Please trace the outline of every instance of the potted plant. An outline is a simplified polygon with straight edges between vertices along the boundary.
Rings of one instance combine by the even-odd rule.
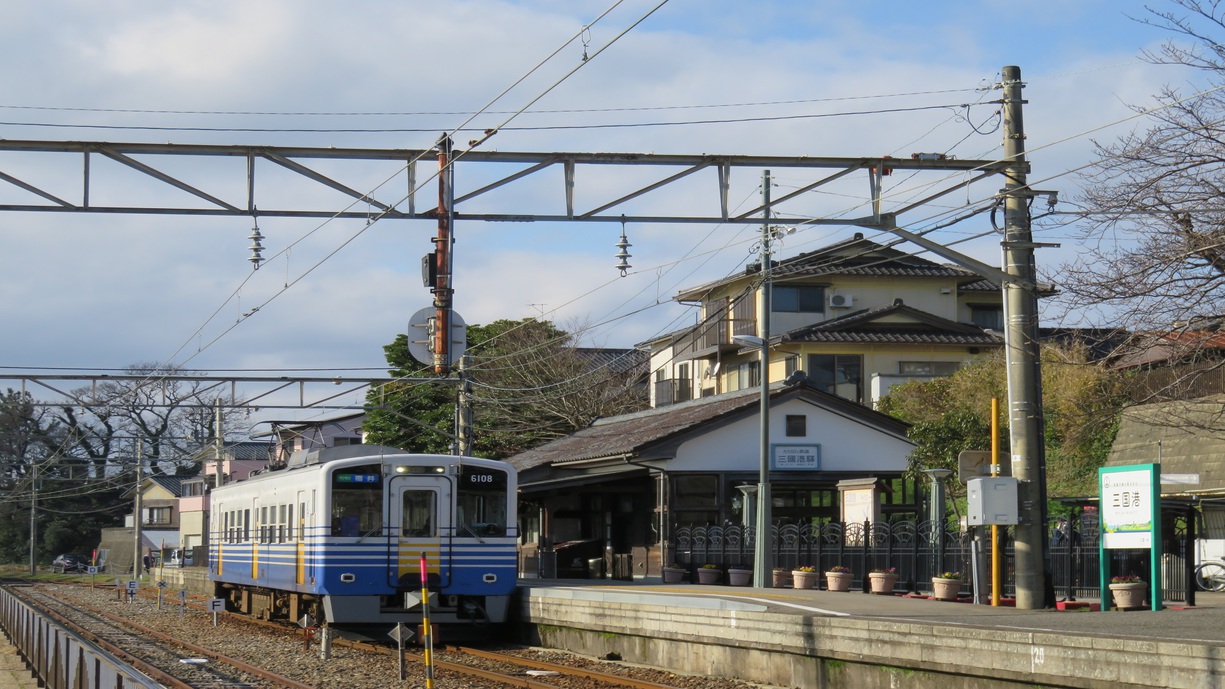
[[[719,583],[722,573],[717,564],[709,563],[703,565],[697,569],[699,584],[715,584]]]
[[[1115,608],[1120,610],[1135,609],[1143,607],[1147,596],[1147,584],[1139,576],[1133,575],[1113,576],[1109,588],[1111,592]]]
[[[753,569],[737,565],[733,565],[728,571],[729,581],[729,585],[734,586],[748,586],[752,584]]]
[[[892,595],[898,576],[896,567],[890,567],[888,568],[880,568],[872,570],[869,574],[871,593],[885,595]]]
[[[670,563],[664,567],[662,573],[663,583],[680,583],[683,579],[686,570],[678,564],[674,563]]]
[[[825,572],[827,583],[827,590],[834,592],[848,592],[849,590],[852,578],[852,572],[850,568],[842,565],[835,565]]]
[[[772,573],[772,586],[775,588],[786,588],[792,584],[792,576],[790,570],[782,567],[774,567]]]
[[[811,589],[816,587],[818,579],[815,568],[811,566],[799,566],[792,570],[793,586],[796,589]]]
[[[953,601],[957,600],[959,591],[961,586],[961,572],[942,572],[932,578],[933,593],[933,597],[938,600]]]

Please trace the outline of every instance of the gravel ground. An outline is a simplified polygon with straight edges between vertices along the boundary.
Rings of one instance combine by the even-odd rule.
[[[321,689],[358,689],[425,686],[423,666],[411,660],[406,663],[406,680],[398,680],[398,665],[393,655],[379,654],[334,645],[329,661],[320,659],[318,638],[306,650],[301,630],[277,631],[254,625],[228,615],[219,615],[218,626],[213,626],[212,614],[189,608],[181,613],[176,599],[165,599],[159,611],[155,601],[139,598],[130,603],[117,600],[115,589],[56,586],[51,588],[56,598],[68,604],[76,602],[101,608],[111,614],[133,619],[137,623]],[[560,651],[539,649],[517,649],[515,654],[554,664],[598,671],[683,689],[750,689],[759,685],[725,679],[679,675],[656,669],[584,657]],[[488,680],[467,678],[440,668],[435,673],[435,686],[451,689],[496,689],[500,686]],[[526,671],[439,650],[435,660],[470,665],[527,678]],[[539,679],[545,683],[567,689],[590,689],[609,685],[579,678],[551,676]]]

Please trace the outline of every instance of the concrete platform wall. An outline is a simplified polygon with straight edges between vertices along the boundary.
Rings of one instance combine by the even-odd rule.
[[[904,686],[917,689],[999,688],[1037,685],[1102,689],[1163,687],[1182,689],[1222,686],[1225,664],[1219,649],[1211,645],[1091,637],[1078,634],[1017,631],[871,619],[766,612],[765,607],[702,599],[704,607],[683,607],[645,597],[634,603],[628,595],[591,591],[533,589],[521,591],[518,612],[538,643],[598,657],[615,651],[627,662],[642,663],[698,675],[728,677],[778,686],[842,689]]]

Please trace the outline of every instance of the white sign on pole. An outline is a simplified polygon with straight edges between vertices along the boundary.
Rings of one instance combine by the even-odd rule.
[[[224,599],[219,598],[209,599],[208,606],[209,612],[221,612],[225,610],[225,603]]]

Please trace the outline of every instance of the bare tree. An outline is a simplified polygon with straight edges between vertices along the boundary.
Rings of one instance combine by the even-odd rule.
[[[1225,363],[1225,289],[1225,97],[1225,11],[1219,1],[1171,0],[1175,11],[1149,10],[1150,16],[1137,20],[1171,31],[1175,36],[1157,51],[1143,54],[1149,62],[1194,67],[1210,81],[1210,88],[1189,96],[1169,86],[1156,95],[1147,131],[1129,133],[1113,143],[1096,143],[1099,162],[1084,175],[1075,230],[1083,248],[1081,254],[1045,277],[1061,287],[1059,303],[1065,324],[1107,325],[1132,334],[1114,354],[1115,361],[1140,369],[1160,369],[1161,373],[1142,377],[1132,389],[1135,402],[1183,399],[1223,391],[1222,367]]]
[[[75,391],[74,396],[78,404],[60,406],[58,417],[69,435],[66,443],[76,455],[86,458],[98,473],[106,471],[113,458],[121,456],[130,457],[135,453],[138,439],[149,474],[177,473],[179,469],[190,469],[191,457],[200,447],[211,443],[215,435],[214,412],[217,393],[203,383],[168,380],[167,376],[183,377],[183,373],[174,367],[158,367],[149,363],[127,367],[126,374],[146,377],[137,381],[111,381]],[[244,421],[231,407],[223,406],[224,428],[234,429]]]

